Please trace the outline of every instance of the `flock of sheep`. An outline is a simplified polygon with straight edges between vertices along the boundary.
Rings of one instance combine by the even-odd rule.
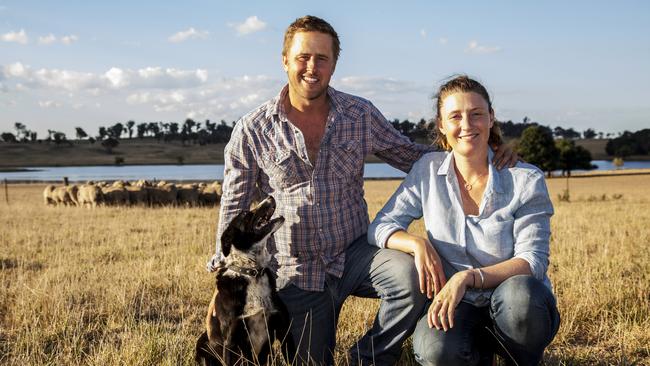
[[[217,181],[210,184],[202,183],[184,184],[178,185],[161,181],[155,184],[142,180],[132,183],[117,180],[111,184],[104,182],[88,182],[82,185],[46,186],[43,194],[45,205],[88,206],[96,207],[97,205],[120,206],[138,205],[143,206],[213,206],[219,204],[222,192],[221,184]]]

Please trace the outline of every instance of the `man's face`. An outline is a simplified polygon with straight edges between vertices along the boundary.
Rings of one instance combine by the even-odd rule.
[[[332,37],[328,34],[317,32],[297,32],[293,37],[291,44],[283,58],[283,65],[288,77],[291,96],[300,98],[306,101],[314,100],[325,95],[331,77],[334,71],[336,62],[333,52],[332,45]]]

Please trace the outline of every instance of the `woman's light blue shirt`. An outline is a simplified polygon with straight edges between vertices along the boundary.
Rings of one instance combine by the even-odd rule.
[[[370,243],[383,247],[392,233],[399,230],[406,230],[413,220],[423,217],[429,241],[433,244],[442,261],[447,280],[456,272],[468,269],[493,265],[514,257],[524,259],[529,263],[533,276],[552,288],[546,273],[549,262],[550,218],[554,213],[542,171],[532,165],[519,162],[515,167],[498,170],[492,164],[493,152],[489,150],[489,176],[477,216],[464,214],[460,192],[453,161],[453,154],[449,152],[435,152],[426,154],[413,166],[411,171],[371,224],[369,228],[368,237]],[[492,291],[468,289],[463,300],[479,307],[487,304]]]

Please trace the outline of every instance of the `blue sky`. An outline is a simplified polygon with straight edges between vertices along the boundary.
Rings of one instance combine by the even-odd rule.
[[[463,2],[403,1],[273,1],[194,1],[174,2],[150,1],[0,1],[0,131],[12,131],[16,120],[43,136],[48,128],[72,134],[76,125],[95,135],[98,127],[133,119],[137,122],[199,120],[234,120],[276,94],[286,81],[280,57],[283,32],[294,19],[307,13],[323,17],[333,25],[341,37],[342,51],[332,83],[335,88],[371,99],[388,118],[419,120],[432,117],[432,95],[439,82],[454,73],[466,73],[481,80],[492,93],[497,119],[520,121],[526,116],[545,125],[613,132],[650,128],[650,1],[467,1]]]

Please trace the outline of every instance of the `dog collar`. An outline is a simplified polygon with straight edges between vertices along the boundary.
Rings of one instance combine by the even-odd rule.
[[[231,265],[227,268],[237,273],[257,278],[262,276],[264,272],[264,268],[250,268],[240,267],[235,265]]]

